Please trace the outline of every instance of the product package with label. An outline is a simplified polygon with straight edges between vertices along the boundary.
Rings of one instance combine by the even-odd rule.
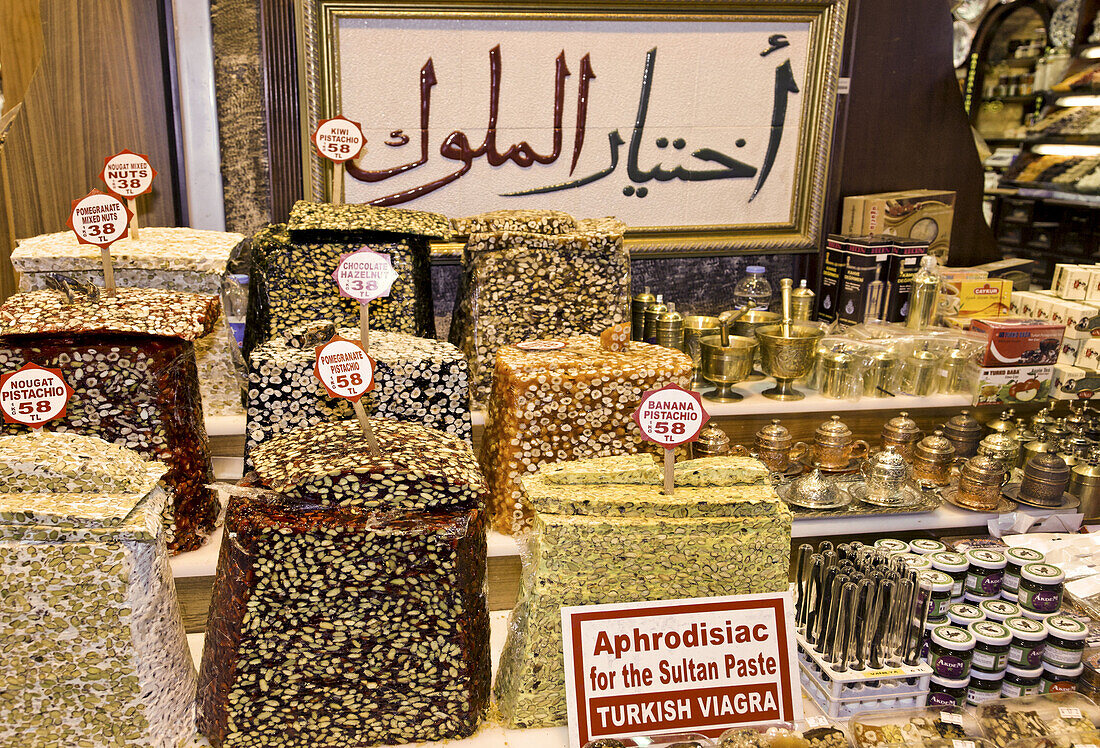
[[[369,302],[371,328],[435,338],[430,276],[429,239],[447,239],[451,237],[450,221],[444,216],[419,211],[348,204],[321,204],[299,201],[292,209],[288,223],[268,226],[253,237],[245,354],[274,335],[303,323],[329,319],[341,326],[353,326],[358,322],[359,303],[354,299],[341,296],[333,275],[343,255],[365,248],[387,255],[397,275],[388,296]]]
[[[755,459],[735,457],[707,458],[676,463],[674,494],[664,495],[660,468],[654,455],[638,454],[548,464],[522,479],[525,498],[534,506],[535,520],[525,551],[521,585],[494,686],[496,702],[508,727],[541,727],[566,723],[566,707],[560,607],[565,606],[785,591],[789,561],[791,513],[767,481],[767,469]]]
[[[417,423],[469,440],[471,435],[468,389],[468,369],[465,357],[451,344],[400,333],[370,332],[370,355],[376,361],[374,389],[360,400],[369,415]],[[297,326],[256,348],[251,352],[246,435],[246,457],[259,444],[276,435],[297,427],[353,417],[350,401],[329,395],[314,374],[316,347],[329,341],[338,330],[330,321]],[[359,328],[344,328],[338,334],[347,339],[359,339]]]
[[[456,221],[457,228],[470,236],[463,252],[463,270],[449,337],[465,354],[470,362],[472,395],[476,403],[487,402],[496,354],[503,346],[540,337],[599,333],[604,329],[629,319],[630,287],[630,260],[623,243],[625,224],[613,218],[583,220],[555,211],[499,211]]]
[[[253,451],[255,473],[231,498],[215,583],[200,678],[198,706],[199,730],[216,746],[393,744],[463,738],[475,732],[488,705],[490,664],[486,585],[485,486],[468,443],[443,432],[386,419],[369,418],[383,456],[373,457],[355,419],[295,429],[270,439]]]
[[[11,296],[0,308],[0,372],[13,372],[28,363],[59,370],[73,391],[64,416],[46,423],[44,429],[94,435],[168,465],[164,480],[170,496],[164,519],[169,550],[180,552],[196,549],[212,529],[220,509],[216,497],[206,486],[212,478],[211,459],[203,417],[193,341],[210,333],[221,311],[217,296],[148,289],[118,288],[114,297],[102,292],[98,299],[69,299],[59,291],[35,291]],[[11,434],[24,427],[8,425],[3,429]]]
[[[503,347],[498,354],[480,458],[490,491],[490,512],[493,528],[504,533],[518,533],[530,523],[531,509],[524,499],[519,479],[543,463],[637,452],[645,445],[632,416],[644,393],[672,383],[687,388],[693,367],[690,356],[673,349],[636,342],[623,343],[617,351],[604,347],[596,336],[577,336]]]
[[[970,325],[971,331],[986,335],[987,345],[982,362],[982,366],[1027,366],[1052,365],[1057,362],[1065,325],[1021,317],[975,318]]]
[[[5,680],[0,695],[0,743],[13,746],[80,745],[174,748],[194,734],[195,675],[168,562],[161,517],[167,494],[157,486],[166,466],[98,438],[65,433],[44,432],[0,437],[0,624],[4,631]]]
[[[220,295],[228,263],[232,254],[245,239],[242,234],[186,228],[142,227],[138,241],[130,237],[116,242],[111,246],[112,264],[116,284],[123,287],[148,288]],[[78,243],[74,232],[62,232],[21,240],[11,256],[12,263],[19,276],[19,286],[22,291],[48,289],[48,274],[59,273],[85,283],[104,285],[99,247]],[[243,416],[241,392],[243,383],[235,361],[236,345],[223,317],[219,317],[212,332],[194,341],[203,409],[206,416]]]

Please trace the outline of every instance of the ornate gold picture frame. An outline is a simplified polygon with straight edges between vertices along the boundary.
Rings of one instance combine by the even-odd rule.
[[[346,200],[438,211],[457,216],[500,208],[552,208],[578,215],[617,215],[631,226],[627,241],[633,253],[673,255],[816,251],[820,242],[847,0],[690,0],[566,1],[438,0],[297,0],[300,141],[305,144],[319,121],[339,114],[361,123],[368,143],[362,156],[348,165],[342,184]],[[329,200],[332,166],[311,149],[302,148],[305,199]]]

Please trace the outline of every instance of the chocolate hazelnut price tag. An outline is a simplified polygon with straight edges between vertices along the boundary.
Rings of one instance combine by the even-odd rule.
[[[643,439],[656,443],[665,448],[664,471],[664,494],[673,494],[674,448],[697,439],[702,428],[710,418],[703,406],[700,394],[672,384],[657,390],[647,391],[632,416],[641,431]]]
[[[374,370],[375,362],[358,342],[334,336],[332,340],[316,348],[316,359],[314,373],[330,396],[350,400],[371,453],[376,457],[382,456],[379,447],[360,399],[375,388]]]
[[[134,215],[119,198],[94,189],[87,195],[72,202],[72,209],[67,223],[76,235],[79,243],[100,246],[106,293],[110,296],[114,294],[115,284],[109,246],[128,235],[130,221]]]
[[[104,182],[111,193],[131,200],[151,190],[153,181],[157,173],[150,163],[147,156],[124,149],[123,151],[105,159],[105,165],[99,176]]]
[[[341,256],[339,264],[333,276],[338,285],[340,295],[356,299],[362,303],[388,296],[393,283],[398,277],[388,255],[365,249]]]
[[[20,423],[38,430],[48,421],[65,415],[67,403],[73,392],[63,378],[60,370],[42,367],[28,362],[18,370],[0,376],[0,406],[6,423]]]

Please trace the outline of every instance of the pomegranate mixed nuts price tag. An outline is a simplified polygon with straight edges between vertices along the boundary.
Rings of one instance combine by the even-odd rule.
[[[641,431],[643,438],[656,443],[668,449],[696,440],[703,426],[709,419],[709,415],[704,408],[699,393],[686,390],[676,385],[669,385],[663,388],[646,392],[633,416]]]
[[[365,249],[343,255],[333,276],[337,283],[340,296],[353,298],[363,303],[389,295],[392,285],[398,276],[392,265],[388,255]]]
[[[100,177],[112,193],[130,199],[151,191],[153,180],[157,173],[150,163],[147,155],[134,153],[128,150],[124,150],[106,159]]]
[[[358,342],[337,337],[316,349],[317,356],[314,373],[331,396],[349,400],[355,403],[364,395],[374,389],[375,383],[374,374],[375,362]]]
[[[352,159],[358,156],[366,141],[361,129],[360,124],[342,117],[337,117],[320,122],[313,134],[311,139],[319,154],[324,157],[339,163]]]
[[[63,378],[60,370],[42,367],[28,362],[18,370],[0,376],[0,406],[6,423],[20,423],[37,429],[48,421],[64,415],[68,401],[74,392]]]
[[[125,204],[117,197],[94,189],[86,196],[73,202],[68,224],[76,235],[79,243],[108,247],[114,242],[127,236],[129,222],[132,215]]]

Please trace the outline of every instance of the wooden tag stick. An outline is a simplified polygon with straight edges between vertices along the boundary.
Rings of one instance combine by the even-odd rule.
[[[139,229],[139,223],[136,197],[127,197],[127,204],[132,216],[129,225],[129,236],[135,241],[140,240]]]
[[[368,302],[360,302],[360,339],[364,349],[369,355],[369,319]]]
[[[674,449],[665,449],[664,460],[664,495],[672,495],[674,491],[674,477],[675,455]]]
[[[332,169],[331,196],[331,203],[338,205],[343,203],[343,181],[342,176],[343,166],[342,162],[332,162]]]
[[[363,435],[368,444],[368,447],[373,457],[378,458],[382,456],[378,442],[370,426],[368,417],[360,401],[354,401],[352,405],[362,430]]]
[[[113,264],[109,246],[101,246],[101,261],[104,277],[105,289],[106,295],[112,297],[115,295],[116,287],[113,271]]]

